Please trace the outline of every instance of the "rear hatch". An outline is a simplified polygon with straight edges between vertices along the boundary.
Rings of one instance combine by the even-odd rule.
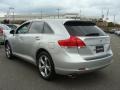
[[[85,59],[88,60],[92,60],[102,58],[109,56],[110,44],[110,39],[108,35],[106,35],[106,33],[96,26],[94,23],[86,21],[69,21],[64,24],[64,25],[68,32],[69,32],[70,36],[73,36],[82,41],[85,43],[85,46],[83,47],[78,46],[77,50],[80,56],[81,56]]]

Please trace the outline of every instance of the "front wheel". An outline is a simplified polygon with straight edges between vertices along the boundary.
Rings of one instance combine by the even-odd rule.
[[[37,65],[39,70],[40,75],[43,79],[48,80],[52,80],[54,78],[55,74],[54,65],[51,57],[48,53],[43,51],[44,52],[42,52],[39,54],[37,59],[38,59]]]
[[[7,58],[12,59],[13,57],[12,51],[11,47],[9,43],[6,43],[5,48],[5,50]]]

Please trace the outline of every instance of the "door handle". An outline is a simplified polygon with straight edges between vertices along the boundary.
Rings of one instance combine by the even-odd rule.
[[[40,40],[40,37],[38,36],[35,37],[36,40]]]

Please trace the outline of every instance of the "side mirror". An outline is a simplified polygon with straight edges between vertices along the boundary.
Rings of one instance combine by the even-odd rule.
[[[15,30],[11,30],[10,33],[10,34],[14,34],[15,32]]]

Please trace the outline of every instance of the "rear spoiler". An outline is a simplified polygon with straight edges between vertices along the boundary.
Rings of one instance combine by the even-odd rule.
[[[69,26],[95,26],[96,24],[91,21],[68,21],[64,23],[64,25]]]

